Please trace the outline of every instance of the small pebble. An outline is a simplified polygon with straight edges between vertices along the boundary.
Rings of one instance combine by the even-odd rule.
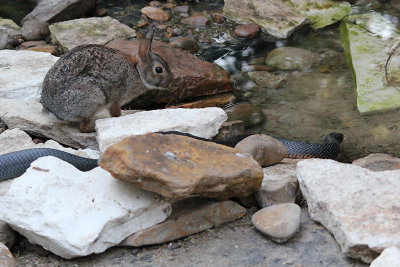
[[[199,15],[195,16],[192,16],[181,20],[182,23],[192,26],[199,27],[203,27],[209,24],[210,24],[210,22],[208,18],[203,15]]]
[[[259,25],[254,23],[249,23],[251,24],[246,24],[237,26],[233,33],[235,37],[240,38],[252,39],[253,38],[258,35],[260,31],[260,27]]]

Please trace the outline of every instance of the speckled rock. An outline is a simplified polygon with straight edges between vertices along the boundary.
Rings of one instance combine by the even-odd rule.
[[[299,160],[291,159],[285,159],[277,164],[263,169],[264,173],[264,176],[261,188],[256,191],[255,195],[257,202],[260,207],[265,207],[277,204],[286,203],[294,203],[296,199],[298,192],[298,183],[296,175],[296,165]]]
[[[246,24],[240,25],[236,27],[233,33],[234,36],[238,38],[242,38],[251,39],[258,35],[258,34],[260,30],[260,26],[257,24],[253,23],[250,23]]]
[[[386,248],[375,260],[371,262],[370,267],[383,267],[396,266],[400,266],[400,247],[399,247],[391,246],[393,247]]]
[[[277,69],[284,70],[308,70],[315,66],[319,64],[320,60],[317,54],[308,50],[302,48],[290,47],[281,47],[275,49],[268,53],[265,62],[268,65]]]
[[[378,171],[395,170],[400,168],[400,159],[387,154],[377,153],[378,154],[373,154],[369,155],[366,157],[358,159],[352,162],[352,164],[362,167],[366,168],[372,171]]]
[[[243,103],[242,104],[238,104],[234,105],[233,106],[226,109],[225,110],[228,116],[228,121],[232,121],[239,120],[243,121],[245,124],[245,126],[252,126],[257,125],[261,123],[265,120],[265,116],[263,112],[260,107],[254,105]]]
[[[246,210],[238,204],[232,201],[217,201],[196,197],[181,200],[172,204],[172,214],[166,221],[136,233],[132,235],[122,242],[121,245],[130,246],[138,246],[158,244],[174,240],[197,233],[227,222],[233,221],[242,217],[246,214]]]
[[[244,153],[248,153],[259,163],[261,167],[265,167],[270,166],[279,162],[288,156],[288,150],[284,144],[280,141],[270,136],[263,134],[256,134],[249,136],[244,139],[236,144],[235,148]]]
[[[170,15],[166,12],[160,8],[155,7],[151,6],[147,6],[143,8],[142,7],[141,12],[149,18],[153,20],[160,21],[166,21],[170,19]]]
[[[108,16],[104,17],[95,17],[78,19],[55,23],[49,26],[51,34],[52,43],[58,45],[60,49],[66,52],[77,46],[87,44],[100,44],[104,45],[117,38],[128,38],[135,37],[136,35],[135,31],[129,27]]]
[[[296,11],[292,5],[279,0],[245,0],[241,1],[233,0],[225,0],[224,11],[224,16],[238,23],[255,23],[261,26],[261,28],[264,33],[272,35],[279,38],[286,38],[290,36],[292,32],[309,22],[307,18]]]
[[[251,219],[252,223],[255,227],[269,238],[278,243],[283,243],[291,238],[299,231],[300,223],[300,218],[301,210],[299,206],[295,204],[289,203],[284,204],[279,204],[267,207],[262,209],[258,211],[253,215]]]
[[[297,176],[302,193],[307,201],[309,213],[313,219],[319,222],[333,234],[343,251],[347,256],[360,259],[365,262],[369,263],[374,259],[387,247],[400,245],[399,235],[400,231],[398,224],[400,220],[400,204],[399,200],[400,182],[400,170],[393,170],[376,172],[351,164],[340,163],[332,160],[311,159],[302,161],[297,164]]]
[[[16,265],[15,259],[14,258],[12,254],[9,250],[4,244],[0,242],[0,266],[3,267],[15,267]]]
[[[0,242],[8,247],[8,248],[12,248],[12,247],[14,244],[16,239],[16,235],[15,231],[11,229],[7,223],[1,220],[0,221]],[[0,265],[1,267],[1,263]]]
[[[128,181],[143,189],[158,193],[163,196],[174,198],[179,198],[195,194],[206,197],[225,199],[235,196],[246,196],[253,192],[261,186],[263,174],[261,167],[250,155],[242,153],[235,149],[210,142],[202,141],[183,136],[173,135],[147,134],[129,137],[109,147],[102,155],[99,161],[99,165],[108,171],[116,178]]]

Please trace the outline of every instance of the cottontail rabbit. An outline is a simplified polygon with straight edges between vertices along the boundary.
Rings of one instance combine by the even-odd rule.
[[[93,117],[100,108],[107,107],[111,116],[115,117],[121,114],[121,106],[137,97],[150,89],[166,89],[173,85],[173,76],[167,62],[151,51],[151,46],[154,30],[152,28],[146,38],[141,39],[138,52],[140,58],[136,65],[133,61],[132,57],[117,50],[100,45],[83,45],[75,48],[60,58],[47,73],[44,79],[41,100],[42,105],[60,119],[73,122],[80,122],[79,128],[80,132],[94,132],[94,124]]]

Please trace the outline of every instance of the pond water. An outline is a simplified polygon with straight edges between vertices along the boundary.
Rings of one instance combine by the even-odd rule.
[[[278,40],[264,34],[250,41],[238,40],[230,36],[236,24],[228,21],[221,25],[213,24],[204,28],[189,28],[181,24],[179,16],[173,16],[172,21],[173,27],[181,29],[185,35],[192,34],[198,36],[201,49],[196,55],[206,60],[214,61],[226,69],[231,75],[236,84],[235,94],[240,102],[248,102],[261,107],[267,119],[261,124],[246,130],[252,133],[265,133],[288,139],[311,142],[323,142],[325,136],[331,132],[342,132],[345,137],[342,147],[340,161],[348,162],[369,154],[381,152],[400,157],[400,115],[398,110],[366,115],[360,115],[356,106],[356,92],[354,78],[344,54],[344,50],[340,41],[340,33],[338,24],[316,31],[306,27],[296,32],[288,40]],[[270,71],[274,74],[286,76],[286,81],[277,88],[262,88],[248,81],[247,71],[251,70],[253,65],[263,65],[265,57],[272,49],[283,46],[290,46],[308,49],[318,54],[321,59],[321,64],[311,69],[303,71]],[[136,25],[140,20],[140,9],[149,3],[142,0],[102,0],[99,6],[107,9],[109,15],[130,26]],[[377,1],[369,1],[373,3],[353,8],[353,13],[380,12],[389,19],[399,28],[399,11],[387,8],[388,4],[382,4]],[[192,15],[197,12],[208,15],[212,12],[222,12],[223,1],[201,1],[188,1]],[[13,1],[0,0],[8,3]]]

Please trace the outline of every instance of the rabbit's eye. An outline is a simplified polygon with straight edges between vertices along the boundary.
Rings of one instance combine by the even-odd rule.
[[[156,67],[155,69],[156,73],[162,73],[163,71],[162,67]]]

